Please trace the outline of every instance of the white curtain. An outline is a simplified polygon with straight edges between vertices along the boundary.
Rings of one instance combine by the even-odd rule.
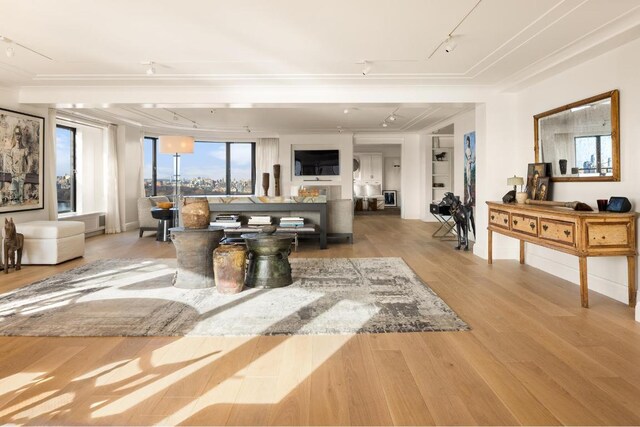
[[[56,133],[57,113],[56,109],[49,109],[47,117],[46,129],[44,129],[45,145],[44,150],[45,154],[44,159],[44,198],[45,208],[48,213],[49,220],[56,221],[58,216],[57,195],[56,162]]]
[[[269,173],[269,190],[268,195],[273,196],[275,186],[273,174],[273,166],[280,163],[279,158],[279,138],[258,138],[256,144],[256,180],[255,193],[260,196],[264,194],[262,187],[262,173]],[[281,174],[281,183],[282,181],[282,172]]]
[[[119,199],[118,182],[118,167],[117,144],[117,126],[113,125],[109,125],[104,133],[105,141],[107,165],[106,166],[106,186],[105,190],[106,196],[106,206],[105,229],[105,234],[113,234],[120,233],[122,229],[121,225]]]

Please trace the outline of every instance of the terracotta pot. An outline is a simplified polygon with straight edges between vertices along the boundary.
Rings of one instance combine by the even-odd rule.
[[[242,291],[244,285],[246,258],[246,253],[244,247],[235,245],[222,245],[215,249],[213,257],[214,280],[218,292],[224,294],[234,294]]]
[[[210,223],[210,213],[208,200],[203,197],[186,197],[183,202],[183,206],[181,212],[184,228],[194,228],[198,229],[207,228]]]

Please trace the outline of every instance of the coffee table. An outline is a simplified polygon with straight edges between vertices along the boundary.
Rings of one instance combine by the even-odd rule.
[[[224,227],[210,227],[203,229],[193,229],[181,227],[175,227],[170,229],[170,236],[176,249],[177,263],[177,270],[173,281],[173,285],[179,288],[196,289],[215,287],[213,267],[213,252],[215,248],[219,246],[220,241],[224,236]]]

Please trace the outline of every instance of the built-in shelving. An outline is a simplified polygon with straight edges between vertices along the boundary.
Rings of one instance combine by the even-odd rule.
[[[434,146],[432,149],[432,200],[437,202],[443,199],[445,192],[451,192],[453,187],[453,155],[454,151],[453,147],[441,147]],[[438,186],[435,184],[443,184],[443,186]]]

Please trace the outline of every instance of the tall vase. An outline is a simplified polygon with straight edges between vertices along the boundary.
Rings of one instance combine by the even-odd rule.
[[[276,163],[273,167],[274,185],[274,193],[275,197],[280,197],[281,195],[280,182],[280,165]]]
[[[567,171],[567,160],[565,159],[560,159],[559,162],[560,171],[561,175],[565,175]]]
[[[266,197],[268,196],[269,184],[269,173],[263,173],[262,178],[262,185],[264,192],[264,196]]]

